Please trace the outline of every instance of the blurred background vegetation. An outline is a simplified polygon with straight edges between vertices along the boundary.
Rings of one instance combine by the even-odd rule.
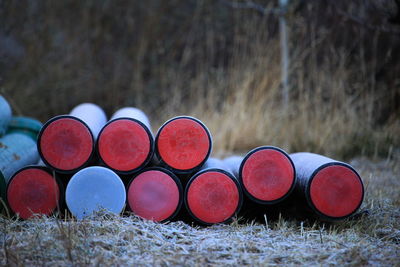
[[[214,139],[214,151],[218,153],[244,152],[257,146],[269,144],[279,146],[291,152],[307,150],[343,159],[361,155],[391,157],[400,149],[400,26],[399,1],[393,0],[319,1],[291,0],[286,16],[289,27],[290,73],[290,96],[288,105],[282,105],[279,30],[279,14],[273,11],[278,5],[278,1],[258,0],[251,2],[220,0],[169,0],[124,1],[98,0],[79,1],[23,0],[0,0],[0,91],[10,100],[16,114],[36,117],[44,122],[53,116],[67,113],[80,102],[94,102],[103,107],[109,115],[118,108],[125,106],[137,106],[149,115],[154,131],[169,117],[183,114],[195,116],[204,121],[211,131]],[[263,13],[254,3],[268,11]]]

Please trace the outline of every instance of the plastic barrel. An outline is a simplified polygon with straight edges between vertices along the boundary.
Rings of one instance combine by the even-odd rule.
[[[151,131],[151,127],[150,122],[146,114],[141,110],[137,108],[131,107],[125,107],[118,110],[112,115],[111,120],[125,117],[134,119],[139,121],[142,123]]]
[[[316,154],[304,152],[291,154],[290,156],[296,168],[297,176],[296,191],[306,199],[309,206],[320,218],[328,220],[337,220],[345,218],[355,213],[362,203],[364,195],[364,190],[363,183],[358,173],[348,164],[328,158],[324,156]]]
[[[147,165],[152,159],[154,152],[154,141],[153,136],[150,130],[150,126],[148,118],[141,110],[134,108],[126,107],[115,112],[111,119],[102,129],[98,137],[96,145],[99,157],[104,164],[119,174],[129,174],[138,171]]]
[[[240,166],[239,175],[239,179],[243,189],[248,198],[253,201],[260,204],[275,204],[287,198],[294,189],[296,178],[296,172],[292,161],[286,152],[279,148],[271,146],[263,146],[252,150],[245,156]]]
[[[6,203],[6,184],[5,179],[1,172],[0,173],[0,198],[1,198],[3,202],[1,203],[0,204],[0,211],[5,207]]]
[[[0,96],[0,136],[4,135],[6,133],[8,125],[11,119],[12,113],[12,111],[10,106],[6,99],[1,95]]]
[[[99,107],[93,104],[85,103],[74,108],[69,115],[56,116],[45,123],[40,132],[37,145],[41,158],[46,165],[61,173],[73,173],[85,167],[91,162],[95,149],[95,139],[106,122],[106,117],[103,110]]]
[[[36,144],[36,138],[41,125],[41,123],[33,119],[21,117],[11,119],[10,133],[0,138],[0,164],[1,172],[7,184],[13,174],[24,166],[35,164],[39,161],[39,156]]]
[[[106,123],[107,121],[107,117],[105,113],[101,107],[92,103],[82,103],[72,109],[69,115],[72,116],[76,117],[84,121],[91,131],[95,139],[97,139],[98,134]]]
[[[226,158],[222,161],[223,163],[230,172],[237,178],[239,177],[240,166],[244,158],[245,157],[235,155]]]
[[[179,212],[182,204],[183,193],[182,186],[178,178],[171,172],[165,169],[156,167],[154,168],[149,168],[142,171],[132,179],[127,189],[127,200],[130,210],[135,214],[143,218],[159,222],[162,222],[170,220]]]
[[[7,133],[23,133],[26,135],[30,136],[33,140],[37,140],[38,134],[40,131],[43,125],[41,122],[35,119],[27,117],[19,116],[13,116],[8,126],[8,130]]]
[[[94,213],[103,209],[117,214],[121,213],[124,207],[126,199],[126,193],[124,184],[118,175],[108,168],[97,166],[93,166],[82,169],[72,176],[66,188],[66,204],[71,213],[78,219],[82,219]]]
[[[156,154],[161,163],[176,173],[192,173],[199,170],[209,157],[212,149],[212,140],[210,132],[202,122],[192,117],[180,116],[171,119],[163,124],[157,133],[155,142],[156,144]]]
[[[21,218],[23,219],[27,219],[37,215],[50,215],[60,206],[62,191],[59,184],[49,168],[41,166],[27,166],[16,172],[11,178],[7,187],[7,201],[11,210]]]
[[[242,191],[239,183],[235,177],[229,172],[226,170],[226,166],[219,159],[210,158],[206,163],[201,171],[192,176],[186,186],[185,190],[184,199],[186,207],[189,213],[194,219],[203,224],[208,225],[227,222],[231,220],[240,210],[243,200]]]

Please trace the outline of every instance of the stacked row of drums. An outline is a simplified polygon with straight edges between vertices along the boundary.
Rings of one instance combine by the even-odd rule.
[[[104,111],[95,104],[85,103],[74,108],[70,114],[54,117],[45,123],[38,134],[37,151],[41,160],[39,164],[26,166],[15,172],[7,182],[6,198],[9,208],[20,217],[25,219],[39,215],[47,215],[67,209],[79,220],[101,210],[117,213],[129,211],[145,219],[162,222],[186,215],[205,225],[226,222],[237,216],[242,209],[243,214],[253,207],[272,207],[290,200],[293,196],[304,201],[291,201],[291,206],[305,206],[321,219],[331,220],[342,219],[354,214],[362,203],[364,191],[360,176],[350,165],[311,153],[297,153],[289,155],[282,149],[271,146],[264,146],[253,149],[244,156],[233,156],[222,159],[210,157],[213,143],[210,132],[201,121],[193,117],[181,116],[170,119],[153,135],[147,116],[139,109],[128,107],[116,111],[108,121]]]

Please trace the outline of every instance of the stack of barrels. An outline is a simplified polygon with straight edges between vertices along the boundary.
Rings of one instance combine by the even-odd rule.
[[[233,156],[222,159],[210,157],[213,143],[210,132],[200,120],[186,116],[174,117],[163,124],[154,136],[148,118],[140,109],[128,107],[117,110],[108,122],[104,111],[95,104],[85,103],[76,107],[67,115],[56,116],[48,121],[41,127],[16,127],[10,122],[11,112],[1,110],[1,130],[3,134],[8,125],[8,131],[0,140],[1,158],[8,157],[1,170],[6,186],[2,186],[2,197],[13,212],[24,219],[39,215],[49,215],[67,210],[79,220],[103,209],[118,214],[126,210],[146,219],[162,222],[187,215],[198,222],[207,225],[227,222],[239,214],[245,214],[249,207],[272,208],[286,202],[292,206],[311,211],[313,215],[323,220],[339,220],[353,215],[362,204],[364,192],[362,180],[356,171],[349,165],[320,155],[309,153],[288,154],[282,149],[271,146],[264,146],[253,149],[244,156]],[[13,151],[9,140],[12,135],[21,165],[9,167]],[[35,145],[25,145],[25,139],[30,141]],[[2,105],[7,102],[1,97]],[[289,201],[297,198],[303,201]]]

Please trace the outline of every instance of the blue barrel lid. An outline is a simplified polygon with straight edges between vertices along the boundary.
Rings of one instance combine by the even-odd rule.
[[[5,134],[8,125],[12,115],[12,111],[10,106],[6,99],[1,95],[0,96],[0,135],[1,135]]]
[[[13,116],[8,126],[8,130],[7,133],[13,133],[17,132],[19,133],[23,133],[29,136],[36,141],[39,133],[43,125],[41,122],[35,119],[27,117],[19,116]]]
[[[5,179],[1,171],[0,172],[0,198],[2,198],[3,202],[0,202],[0,211],[3,210],[4,206],[6,202],[5,203],[6,197],[6,184]]]

